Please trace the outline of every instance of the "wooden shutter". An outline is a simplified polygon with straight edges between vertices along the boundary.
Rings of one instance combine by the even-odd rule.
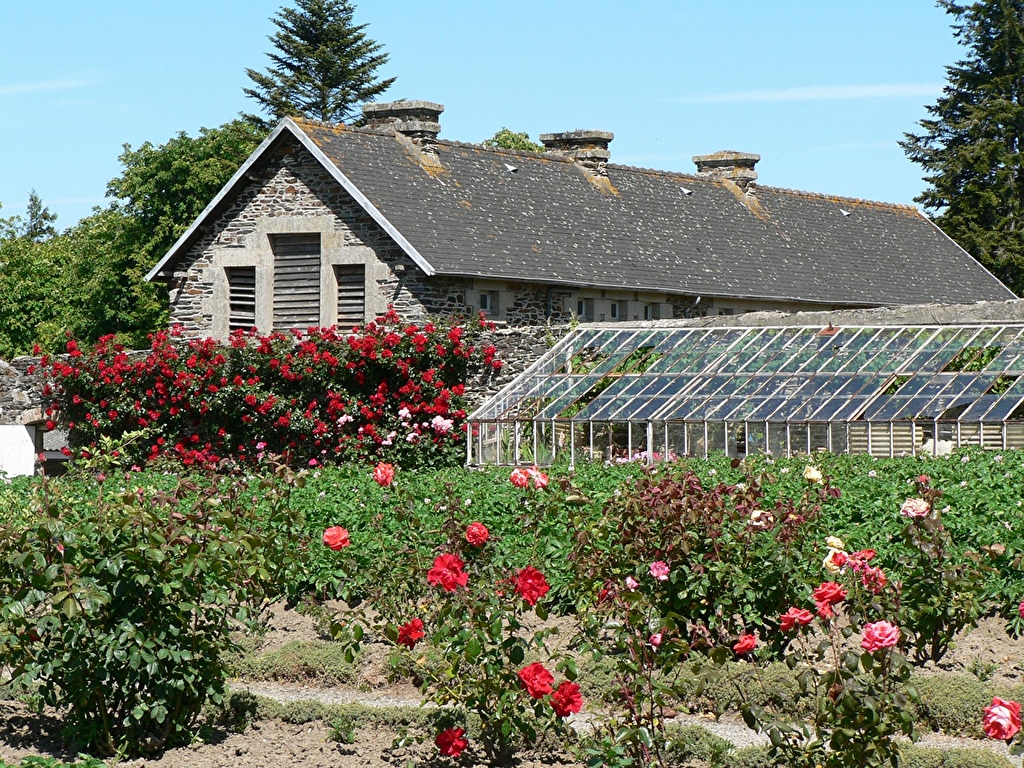
[[[274,311],[273,324],[275,329],[306,328],[320,325],[320,262],[321,250],[319,234],[270,235],[274,259]]]
[[[334,267],[338,287],[337,322],[338,326],[345,327],[363,324],[365,317],[365,267],[361,264],[354,265],[338,265]]]
[[[241,330],[248,331],[256,326],[255,300],[256,286],[255,267],[230,267],[225,269],[227,278],[229,293],[229,319],[228,323],[229,331]]]

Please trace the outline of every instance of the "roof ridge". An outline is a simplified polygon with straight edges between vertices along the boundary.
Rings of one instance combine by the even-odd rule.
[[[757,184],[755,190],[763,190],[801,197],[827,200],[835,202],[844,202],[856,205],[901,210],[920,214],[920,209],[913,205],[873,200],[847,196],[805,191],[788,188]]]
[[[913,205],[873,200],[848,196],[814,192],[756,183],[754,195],[760,190],[810,199],[815,199],[860,206],[901,211],[921,215],[920,209]],[[572,162],[570,158],[557,152],[537,152],[490,146],[483,143],[466,142],[438,138],[436,143],[446,146],[487,151],[502,155],[541,159],[559,162]],[[616,170],[681,179],[696,182],[719,183],[717,179],[702,177],[696,174],[615,163],[607,163],[608,167]],[[336,131],[348,131],[380,136],[389,135],[373,129],[339,123],[331,123],[303,117],[294,117],[293,120]]]

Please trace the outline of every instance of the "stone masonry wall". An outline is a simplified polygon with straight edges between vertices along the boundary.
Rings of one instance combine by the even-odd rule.
[[[43,400],[42,396],[43,382],[41,372],[36,370],[32,373],[27,372],[29,368],[39,363],[39,358],[29,357],[18,357],[9,362],[0,360],[0,425],[22,425],[36,423],[42,420]]]
[[[183,325],[186,336],[196,337],[210,335],[213,327],[214,264],[218,255],[228,256],[245,253],[247,238],[256,232],[261,221],[294,217],[330,217],[332,232],[342,235],[345,245],[370,247],[378,261],[387,266],[386,275],[378,273],[377,282],[381,305],[391,304],[404,318],[422,319],[429,309],[410,289],[418,281],[404,278],[419,273],[419,269],[305,149],[294,142],[282,147],[244,189],[177,266],[170,282],[171,323]]]

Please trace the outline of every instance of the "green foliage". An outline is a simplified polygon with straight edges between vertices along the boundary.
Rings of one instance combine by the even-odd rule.
[[[921,134],[907,134],[901,145],[910,159],[922,167],[928,187],[916,200],[939,216],[935,219],[942,229],[1019,295],[1024,290],[1024,178],[1021,173],[1024,127],[1024,2],[1020,0],[985,0],[963,4],[954,0],[939,0],[952,19],[955,37],[966,50],[965,58],[947,67],[947,84],[938,100],[927,108],[930,117],[920,121]]]
[[[278,483],[211,477],[205,483],[182,479],[170,492],[147,485],[106,481],[106,468],[83,466],[96,478],[73,484],[42,483],[33,494],[24,524],[0,523],[0,650],[17,684],[34,686],[40,700],[64,713],[73,738],[92,751],[137,753],[158,750],[187,736],[207,699],[217,700],[223,695],[226,653],[234,646],[230,635],[238,623],[254,620],[271,586],[285,577],[293,518],[287,504],[287,487],[302,480],[282,469]],[[253,496],[264,496],[268,508],[258,517],[251,508]]]
[[[953,735],[983,738],[980,713],[989,705],[994,695],[998,695],[994,686],[964,675],[950,676],[917,676],[913,682],[919,694],[918,713],[919,720],[932,729]]]
[[[483,145],[505,149],[535,152],[544,152],[546,148],[542,145],[534,143],[526,132],[514,132],[506,127],[503,127],[490,138],[483,141]]]
[[[107,183],[107,193],[115,200],[110,210],[125,215],[134,226],[126,235],[130,239],[119,249],[125,258],[131,257],[147,270],[157,262],[204,209],[267,135],[266,131],[244,120],[237,119],[215,128],[201,128],[197,136],[191,137],[182,131],[162,145],[145,142],[135,149],[126,143],[119,158],[123,169],[121,175]]]
[[[162,146],[146,142],[134,150],[126,144],[120,157],[124,172],[108,183],[108,194],[115,199],[109,207],[97,210],[74,226],[57,235],[52,225],[55,218],[35,195],[30,196],[27,222],[17,217],[0,220],[0,359],[30,352],[36,343],[47,353],[59,350],[68,334],[89,345],[105,335],[116,334],[123,343],[136,349],[146,346],[147,335],[167,326],[167,296],[162,286],[144,281],[146,275],[264,138],[267,132],[239,119],[216,128],[202,129],[196,138],[180,133]]]
[[[280,648],[266,653],[243,655],[230,665],[230,674],[249,680],[303,682],[311,682],[323,685],[335,685],[353,683],[357,670],[349,658],[344,644],[320,641],[293,641]]]
[[[343,122],[358,116],[357,108],[362,102],[371,101],[390,87],[395,77],[377,81],[375,71],[388,61],[388,54],[380,52],[383,46],[367,37],[363,31],[367,25],[353,25],[354,7],[348,0],[296,0],[296,8],[283,8],[271,20],[279,30],[270,39],[276,51],[268,54],[272,64],[264,73],[248,68],[246,73],[256,87],[243,89],[246,95],[256,100],[263,112],[275,120],[288,116],[302,116],[328,122]]]
[[[105,763],[95,758],[81,755],[77,761],[69,763],[51,757],[29,756],[23,757],[19,763],[9,763],[0,757],[0,768],[105,768]]]

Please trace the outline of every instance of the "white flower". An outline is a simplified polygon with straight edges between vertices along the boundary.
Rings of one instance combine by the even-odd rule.
[[[464,506],[469,507],[472,505],[472,499],[467,497],[464,501]]]
[[[717,470],[713,468],[709,470],[709,475],[712,476],[716,476],[717,474]]]
[[[1003,461],[1004,457],[1002,455],[998,455],[993,458],[993,461],[998,463]]]
[[[781,475],[782,474],[787,474],[791,471],[789,467],[785,467],[780,470]]]
[[[843,541],[839,538],[834,536],[829,536],[826,540],[827,547],[838,550],[845,550],[845,545]]]
[[[872,469],[867,473],[869,477],[873,478],[877,476],[877,472],[876,471]]]
[[[966,488],[968,485],[967,481],[961,481],[959,485],[960,485],[961,488]]]
[[[961,463],[965,464],[969,462],[970,461],[970,457],[966,455],[961,458]]]

